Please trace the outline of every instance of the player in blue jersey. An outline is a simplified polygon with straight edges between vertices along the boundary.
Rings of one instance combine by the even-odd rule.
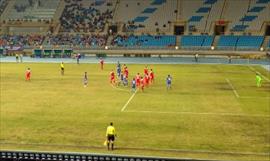
[[[169,74],[166,79],[167,90],[171,89],[172,79],[172,78]]]
[[[134,92],[136,91],[136,82],[135,78],[133,78],[131,84],[132,90],[131,88],[132,92]]]
[[[118,60],[117,67],[117,76],[120,77],[121,73],[121,65]]]

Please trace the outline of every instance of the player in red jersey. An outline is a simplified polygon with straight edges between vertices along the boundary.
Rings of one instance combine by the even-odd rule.
[[[154,73],[152,69],[150,69],[149,77],[150,81],[150,83],[153,83],[154,81]]]
[[[140,86],[142,91],[144,91],[145,84],[144,79],[142,76],[140,79]]]
[[[127,67],[125,67],[124,72],[125,77],[128,79],[129,72]]]
[[[147,87],[148,87],[150,79],[148,75],[145,75],[144,80],[146,88]]]
[[[26,81],[30,81],[31,73],[31,71],[29,67],[26,71],[25,76]]]
[[[100,64],[101,70],[103,70],[104,62],[104,61],[101,57],[100,60]]]
[[[144,74],[147,75],[148,75],[148,69],[146,65],[144,69]]]
[[[136,80],[136,86],[139,87],[140,85],[140,74],[138,72],[135,78]]]
[[[115,84],[115,74],[113,70],[112,70],[110,74],[110,83],[113,84],[111,83]]]

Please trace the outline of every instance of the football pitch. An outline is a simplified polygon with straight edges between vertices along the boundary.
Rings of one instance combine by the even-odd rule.
[[[60,64],[54,63],[1,63],[1,74],[0,143],[1,149],[26,150],[67,151],[156,156],[187,158],[198,158],[240,160],[268,160],[270,148],[270,77],[269,72],[259,66],[235,65],[198,65],[157,64],[147,65],[155,72],[155,82],[143,92],[139,90],[132,94],[130,87],[112,86],[109,82],[109,72],[116,69],[116,64],[105,64],[105,70],[100,70],[99,64],[65,64],[65,76],[60,75]],[[107,151],[103,144],[105,137],[106,128],[109,122],[114,122],[117,134],[115,151]],[[127,64],[129,71],[129,80],[138,73],[142,73],[145,65]],[[262,87],[256,87],[255,76],[256,71],[260,73],[263,79]],[[25,70],[30,66],[32,73],[31,82],[26,82],[24,78]],[[165,81],[167,74],[172,75],[172,89],[167,91]],[[88,73],[89,80],[87,88],[83,87],[83,77],[84,71]]]

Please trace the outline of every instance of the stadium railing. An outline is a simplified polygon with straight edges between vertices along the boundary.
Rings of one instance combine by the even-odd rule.
[[[152,157],[134,156],[114,155],[97,154],[75,153],[67,153],[39,152],[19,151],[7,151],[1,150],[0,153],[1,153],[0,158],[1,161],[16,161],[20,160],[25,161],[73,161],[208,161],[206,160],[187,159],[167,158]]]

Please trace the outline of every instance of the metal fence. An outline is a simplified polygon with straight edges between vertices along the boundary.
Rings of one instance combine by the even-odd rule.
[[[165,158],[146,157],[136,156],[113,155],[92,154],[69,153],[63,153],[43,152],[39,152],[19,151],[2,151],[1,149],[0,154],[1,152],[0,159],[2,161],[208,161],[206,160],[186,159]]]

